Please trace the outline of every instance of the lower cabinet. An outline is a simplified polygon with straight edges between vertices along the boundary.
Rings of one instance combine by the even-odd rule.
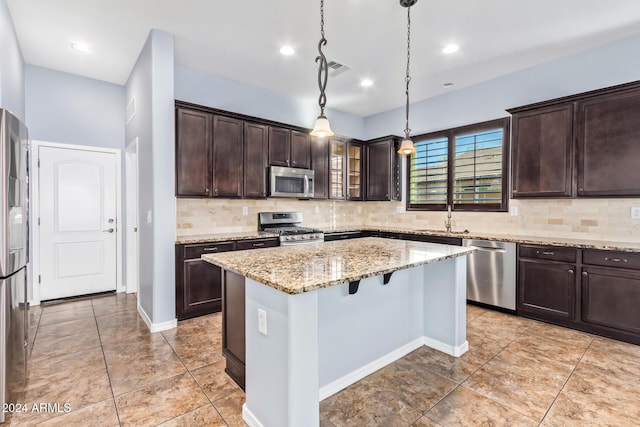
[[[640,254],[586,249],[528,245],[519,245],[517,313],[521,315],[624,341],[640,344]]]
[[[223,354],[226,360],[226,366],[225,371],[243,390],[245,386],[245,278],[239,274],[223,269],[222,276],[223,302],[222,333],[222,340]]]
[[[364,237],[363,232],[359,231],[346,231],[344,232],[333,232],[324,234],[324,241],[328,241],[343,240]]]
[[[270,247],[279,245],[278,238],[264,238],[262,239],[254,239],[197,244],[176,244],[175,249],[176,262],[175,266],[176,304],[176,316],[178,320],[182,320],[222,311],[222,272],[221,268],[201,260],[201,255],[208,253],[216,253],[229,251]]]

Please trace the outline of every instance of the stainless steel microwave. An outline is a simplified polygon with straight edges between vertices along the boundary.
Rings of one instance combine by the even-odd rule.
[[[314,171],[309,169],[292,168],[288,167],[271,166],[269,175],[270,179],[270,197],[310,198],[314,198],[314,186],[313,182],[314,176]]]

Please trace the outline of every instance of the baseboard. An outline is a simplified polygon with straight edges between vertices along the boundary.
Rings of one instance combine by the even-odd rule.
[[[141,317],[149,329],[151,333],[160,332],[166,330],[172,329],[177,327],[177,319],[173,319],[169,321],[154,324],[150,319],[144,310],[140,305],[137,305],[137,309],[138,313]]]
[[[458,346],[452,346],[439,341],[427,337],[423,337],[425,345],[432,348],[455,357],[459,357],[468,351],[468,341],[465,341],[462,345]]]
[[[250,427],[264,427],[248,408],[247,407],[245,402],[242,407],[243,422],[244,421]]]
[[[349,386],[387,365],[403,357],[409,353],[424,345],[425,341],[424,337],[420,337],[395,350],[359,368],[344,376],[343,376],[320,388],[319,393],[319,400],[321,401]]]

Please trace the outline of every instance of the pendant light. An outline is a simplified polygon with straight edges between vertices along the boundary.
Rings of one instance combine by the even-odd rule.
[[[324,113],[326,102],[326,96],[325,92],[328,78],[328,69],[327,60],[322,50],[322,47],[327,44],[324,33],[324,0],[321,0],[320,4],[321,24],[321,38],[318,44],[319,55],[315,58],[315,62],[318,63],[318,83],[320,91],[319,100],[320,114],[316,120],[314,127],[310,134],[313,136],[321,137],[325,137],[334,135],[334,132],[331,130],[329,121]]]
[[[408,155],[415,154],[416,152],[413,142],[410,138],[411,129],[409,127],[409,84],[411,79],[410,74],[410,8],[417,3],[417,0],[400,0],[400,5],[407,8],[407,60],[405,81],[406,87],[405,93],[406,95],[406,119],[404,132],[405,136],[398,151],[399,154],[404,155]]]

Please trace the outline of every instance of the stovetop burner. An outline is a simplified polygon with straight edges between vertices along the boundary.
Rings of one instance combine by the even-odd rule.
[[[302,221],[302,213],[298,212],[261,212],[258,216],[258,229],[262,231],[278,233],[280,235],[279,239],[281,245],[286,245],[303,243],[320,242],[324,240],[324,233],[320,230],[299,225]]]
[[[281,227],[264,227],[264,231],[277,233],[281,235],[291,235],[302,234],[317,233],[321,233],[321,230],[306,227],[296,226],[285,226]]]

